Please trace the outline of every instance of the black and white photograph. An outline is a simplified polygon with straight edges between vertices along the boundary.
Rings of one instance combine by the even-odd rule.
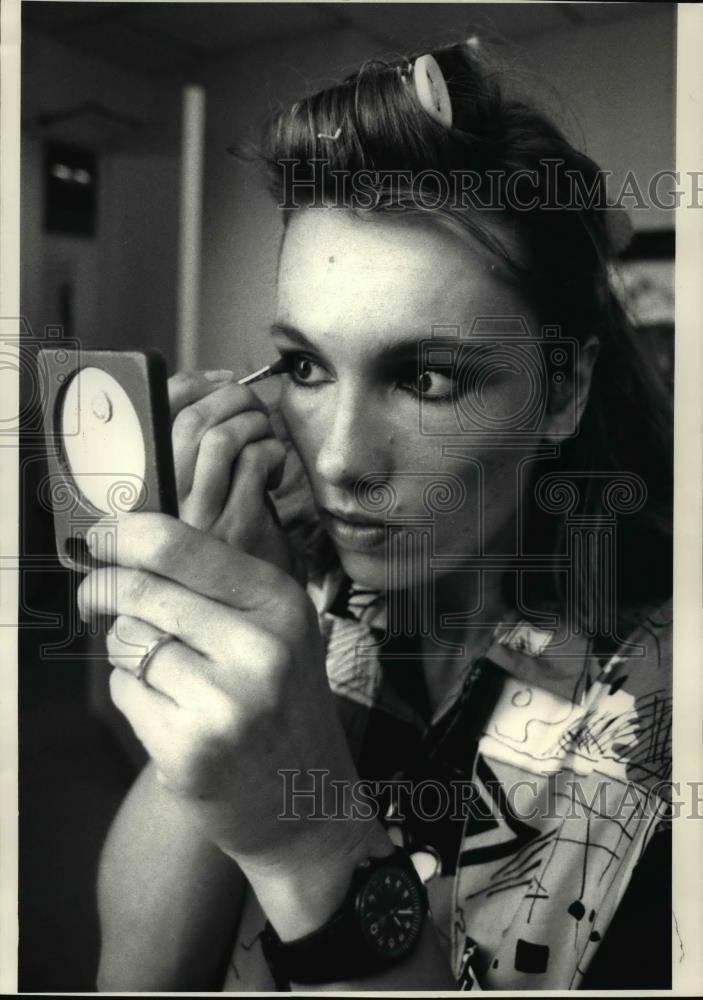
[[[700,135],[703,86],[681,82],[703,28],[701,5],[664,3],[146,2],[14,0],[3,16],[3,241],[3,269],[1,450],[17,492],[3,501],[2,595],[9,683],[3,742],[3,951],[16,993],[391,993],[635,991],[679,996],[703,987],[699,949],[703,813],[701,618],[700,242],[686,240],[703,215],[703,167],[687,141]],[[16,68],[17,103],[8,99],[10,69]]]

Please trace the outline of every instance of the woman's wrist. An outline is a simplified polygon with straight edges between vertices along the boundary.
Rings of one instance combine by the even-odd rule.
[[[284,856],[273,862],[253,862],[237,858],[238,863],[254,891],[265,914],[282,940],[293,940],[318,930],[329,920],[342,903],[348,891],[355,867],[368,857],[383,857],[392,854],[394,846],[379,821],[341,820],[315,823],[315,836],[302,841]]]

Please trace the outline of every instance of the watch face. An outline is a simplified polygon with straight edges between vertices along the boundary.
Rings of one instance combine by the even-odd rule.
[[[424,910],[421,892],[416,882],[410,874],[399,868],[389,866],[379,868],[369,878],[358,899],[358,910],[363,935],[373,950],[382,957],[397,958],[409,952],[417,940],[422,926]]]

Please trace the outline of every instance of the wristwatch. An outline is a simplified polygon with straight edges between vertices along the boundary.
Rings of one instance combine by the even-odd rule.
[[[291,982],[303,985],[356,980],[387,969],[410,954],[418,942],[428,909],[427,893],[408,854],[401,848],[382,858],[369,858],[359,864],[353,873],[349,889],[340,907],[323,927],[295,940],[283,942],[268,921],[261,936],[262,947],[277,987],[287,989]]]

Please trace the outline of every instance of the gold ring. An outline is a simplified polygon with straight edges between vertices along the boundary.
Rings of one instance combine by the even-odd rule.
[[[169,633],[163,633],[149,643],[138,665],[135,675],[136,679],[142,682],[147,686],[149,686],[146,678],[146,674],[149,664],[159,649],[169,641],[176,641],[174,636]]]

